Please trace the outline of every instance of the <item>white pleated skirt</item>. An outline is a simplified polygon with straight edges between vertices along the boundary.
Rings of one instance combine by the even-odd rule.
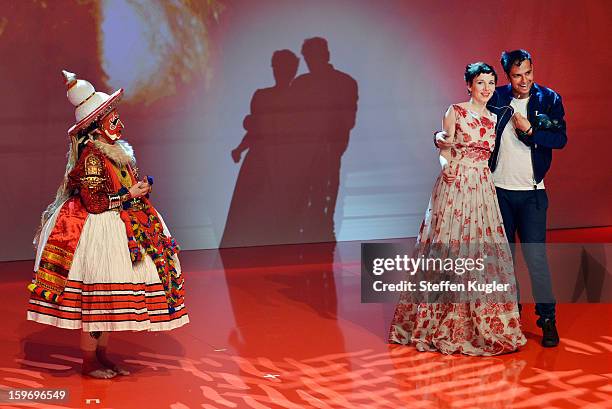
[[[187,324],[189,320],[182,296],[172,312],[169,310],[165,293],[154,263],[149,255],[144,255],[143,260],[132,264],[129,253],[125,225],[117,212],[108,211],[98,214],[89,214],[86,220],[74,255],[62,301],[58,304],[50,302],[34,294],[30,297],[27,319],[41,323],[69,329],[81,329],[88,332],[95,331],[162,331],[174,329]],[[44,226],[39,244],[35,266],[35,272],[40,262],[41,253],[54,226],[59,209]],[[174,256],[177,272],[182,274],[178,257]],[[171,235],[162,219],[165,235]]]

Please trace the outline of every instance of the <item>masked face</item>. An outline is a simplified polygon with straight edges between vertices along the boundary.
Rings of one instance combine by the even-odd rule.
[[[121,138],[124,126],[120,119],[119,120],[119,115],[116,109],[115,109],[101,119],[100,125],[100,129],[104,137],[111,143]]]

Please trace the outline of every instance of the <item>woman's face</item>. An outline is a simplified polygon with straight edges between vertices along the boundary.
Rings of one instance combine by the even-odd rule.
[[[492,74],[488,73],[480,74],[473,79],[471,84],[472,85],[468,84],[468,89],[470,92],[473,100],[477,103],[482,104],[486,104],[492,96],[495,89],[495,78]]]
[[[297,72],[297,64],[288,64],[286,63],[282,64],[278,63],[272,65],[273,73],[275,80],[277,85],[289,85],[292,80],[294,79]]]

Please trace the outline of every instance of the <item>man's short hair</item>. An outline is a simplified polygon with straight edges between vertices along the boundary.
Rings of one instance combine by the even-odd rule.
[[[528,59],[531,64],[532,62],[531,56],[529,52],[523,49],[517,49],[519,50],[507,51],[502,52],[501,59],[501,64],[506,74],[509,74],[511,69],[513,65],[518,66],[524,61]]]
[[[312,37],[314,38],[309,38],[304,41],[301,49],[301,53],[303,56],[312,55],[312,56],[317,55],[321,56],[324,55],[328,55],[329,53],[327,40],[321,37]]]

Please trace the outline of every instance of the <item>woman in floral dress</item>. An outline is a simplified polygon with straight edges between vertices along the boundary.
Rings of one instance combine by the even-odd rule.
[[[429,205],[420,228],[415,251],[415,257],[439,257],[441,248],[448,253],[461,249],[462,255],[475,259],[485,254],[492,255],[496,262],[486,265],[483,274],[487,283],[494,279],[511,284],[504,300],[496,302],[494,297],[481,297],[445,303],[414,303],[409,293],[402,294],[391,324],[389,342],[414,346],[420,351],[439,351],[445,354],[460,353],[468,355],[495,355],[514,351],[527,342],[521,331],[517,304],[512,296],[515,286],[510,249],[506,238],[492,178],[487,162],[494,147],[496,116],[485,107],[495,89],[497,75],[490,65],[479,62],[466,66],[465,79],[471,99],[467,102],[451,105],[444,116],[443,125],[446,135],[440,154],[442,170],[435,183]]]

